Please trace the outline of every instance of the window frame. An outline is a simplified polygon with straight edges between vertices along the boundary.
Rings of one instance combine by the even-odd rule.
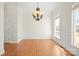
[[[60,39],[60,17],[59,15],[55,17],[54,20],[54,37],[58,39]],[[56,25],[56,20],[58,20],[59,18],[59,26],[58,24],[59,28],[59,35],[57,37],[56,34],[56,28],[57,30]]]
[[[72,34],[71,38],[72,36],[72,45],[77,48],[79,48],[79,45],[78,47],[76,42],[75,44],[75,22],[76,24],[75,15],[76,9],[79,9],[79,3],[74,3],[72,6],[72,27],[71,25],[72,29],[71,31],[73,32],[71,32]]]

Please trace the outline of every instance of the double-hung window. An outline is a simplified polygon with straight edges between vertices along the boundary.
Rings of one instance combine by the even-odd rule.
[[[54,20],[54,36],[59,39],[60,39],[60,17],[58,15]]]
[[[73,20],[72,18],[73,22],[73,24],[72,22],[73,26],[72,29],[73,29],[72,33],[73,31],[73,45],[78,48],[79,48],[79,3],[74,3],[73,5],[72,16]]]

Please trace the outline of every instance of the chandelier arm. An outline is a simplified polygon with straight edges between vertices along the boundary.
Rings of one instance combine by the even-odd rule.
[[[38,1],[37,3],[37,7],[34,13],[32,14],[34,19],[36,19],[36,21],[40,21],[38,20],[42,19],[43,15],[40,10]]]

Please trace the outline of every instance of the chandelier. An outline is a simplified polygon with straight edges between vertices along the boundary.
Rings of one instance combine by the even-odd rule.
[[[42,20],[43,14],[40,9],[39,7],[39,3],[37,1],[37,7],[35,11],[34,11],[32,15],[35,20],[36,18],[36,21],[39,21],[41,18]]]

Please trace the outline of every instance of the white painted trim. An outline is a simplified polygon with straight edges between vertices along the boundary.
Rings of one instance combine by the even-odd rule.
[[[31,37],[33,38],[27,37],[29,38],[22,38],[25,39],[52,39],[52,37]]]
[[[0,56],[4,54],[5,52],[5,50],[3,50],[0,54]]]
[[[79,44],[77,44],[73,43],[75,42],[74,36],[75,28],[75,19],[74,21],[75,17],[74,19],[74,13],[77,8],[79,8],[79,2],[77,2],[72,5],[73,10],[72,8],[73,15],[72,18],[73,16],[72,22],[72,26],[71,30],[72,36],[71,35],[72,41],[72,45],[76,47],[77,48],[79,48],[79,45],[78,47]]]
[[[6,43],[18,43],[16,42],[8,41],[10,42],[3,42]]]
[[[23,39],[21,39],[17,41],[17,43],[21,42]]]
[[[22,40],[17,40],[16,42],[12,41],[6,42],[3,43],[18,43],[24,39],[20,39]]]
[[[59,36],[55,36],[55,32],[56,28],[55,30],[55,23],[56,25],[55,21],[58,17],[59,19],[60,25],[59,23],[61,29],[61,19],[59,14],[57,14],[57,15],[54,19],[54,37],[58,38],[59,40],[60,38],[60,34]],[[58,30],[60,31],[62,30]],[[62,32],[60,32],[60,33],[61,33]]]

